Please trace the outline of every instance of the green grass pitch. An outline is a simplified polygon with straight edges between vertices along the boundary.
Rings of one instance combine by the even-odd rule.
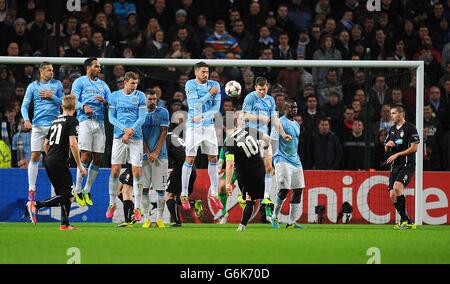
[[[381,263],[450,263],[450,226],[421,226],[414,230],[394,230],[392,225],[306,225],[306,229],[272,229],[270,225],[250,224],[245,232],[236,232],[237,225],[233,224],[222,225],[214,224],[184,224],[182,228],[144,229],[137,225],[132,228],[116,228],[113,224],[83,223],[75,224],[81,231],[58,231],[58,223],[39,223],[36,227],[27,223],[0,223],[0,263],[66,263],[71,256],[67,254],[69,248],[74,247],[79,249],[81,263],[116,263],[215,264],[226,263],[235,264],[348,263],[365,264],[373,255],[367,252],[372,246],[379,249]]]

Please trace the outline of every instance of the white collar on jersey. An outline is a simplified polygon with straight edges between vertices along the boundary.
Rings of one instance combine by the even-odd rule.
[[[124,91],[124,89],[121,89],[123,95],[128,96],[134,95],[133,94],[137,91],[135,90],[129,94],[126,94]]]

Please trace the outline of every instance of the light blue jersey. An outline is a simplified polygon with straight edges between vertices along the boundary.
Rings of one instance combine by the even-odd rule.
[[[274,163],[284,162],[292,165],[295,167],[302,167],[302,166],[298,152],[298,146],[300,134],[300,125],[295,121],[290,120],[284,116],[279,119],[282,126],[286,133],[292,137],[292,141],[288,142],[281,137],[276,131],[272,130],[271,138],[274,140],[278,140],[278,146],[273,157]]]
[[[265,98],[260,98],[257,94],[255,90],[245,97],[242,109],[244,112],[249,113],[255,115],[261,115],[266,116],[271,119],[273,116],[277,116],[275,101],[273,97],[269,95],[265,95]],[[263,122],[259,121],[247,121],[244,127],[252,128],[256,129],[268,135],[268,125]]]
[[[77,119],[81,122],[90,118],[100,121],[104,121],[104,107],[103,103],[96,100],[95,97],[102,96],[105,100],[109,101],[109,97],[111,94],[110,90],[108,86],[105,82],[98,78],[94,81],[88,78],[88,76],[83,76],[76,79],[73,83],[71,93],[76,96],[78,101],[77,106]],[[83,109],[84,104],[88,106],[94,111],[92,117],[88,117]]]
[[[147,112],[146,116],[145,121],[142,127],[144,142],[147,146],[152,153],[156,148],[161,131],[161,127],[169,127],[169,114],[167,109],[161,107],[157,107],[153,112]],[[165,139],[158,156],[159,159],[168,159],[167,149]],[[144,160],[147,159],[147,155],[148,154],[144,153]]]
[[[146,99],[143,92],[136,90],[128,95],[124,93],[123,89],[111,93],[109,104],[109,120],[114,126],[114,138],[116,139],[122,137],[124,133],[124,128],[130,128],[134,129],[135,133],[132,139],[137,140],[142,140],[143,137],[142,132],[142,126],[145,120],[146,108]]]
[[[30,120],[29,118],[28,111],[30,103],[33,102],[34,104],[34,112],[32,124],[34,126],[50,126],[53,120],[57,118],[58,115],[60,115],[61,99],[64,95],[62,83],[58,80],[53,79],[47,82],[39,82],[35,81],[29,84],[27,88],[21,109],[21,113],[24,120]],[[52,97],[48,99],[42,99],[40,96],[40,92],[46,90],[52,92]]]
[[[214,127],[214,115],[219,112],[220,108],[221,102],[220,86],[218,82],[212,80],[208,80],[205,84],[200,84],[194,79],[187,81],[185,88],[189,110],[188,111],[188,116],[187,127],[191,128],[196,127]],[[201,114],[203,115],[203,119],[195,124],[191,119]],[[215,86],[219,89],[219,92],[213,96],[208,92]]]

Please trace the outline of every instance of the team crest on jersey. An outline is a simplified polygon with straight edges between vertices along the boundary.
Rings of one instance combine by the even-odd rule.
[[[56,87],[51,87],[50,90],[52,94],[54,94],[56,89],[54,88]]]
[[[138,103],[138,98],[134,97],[131,99],[132,104],[133,103]]]
[[[403,138],[404,137],[404,133],[403,129],[400,133],[400,137]]]

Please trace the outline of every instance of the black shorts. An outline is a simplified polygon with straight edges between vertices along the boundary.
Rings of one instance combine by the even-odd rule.
[[[55,190],[55,195],[68,196],[69,198],[73,197],[72,192],[73,181],[72,180],[72,176],[70,172],[68,164],[60,161],[53,161],[50,159],[45,159],[45,168],[48,176]]]
[[[181,171],[172,171],[169,176],[168,181],[168,185],[166,191],[167,192],[171,193],[177,196],[181,194],[182,190],[181,188],[182,186],[182,180],[181,182],[182,175]],[[194,185],[196,178],[196,171],[197,170],[193,169],[189,180],[188,195],[190,195],[193,191]]]
[[[133,178],[132,171],[131,167],[127,167],[125,171],[119,176],[119,181],[123,184],[125,184],[132,187],[133,185]]]
[[[253,201],[255,200],[264,198],[265,180],[265,170],[263,166],[263,168],[250,171],[244,171],[241,174],[241,170],[236,170],[236,176],[238,181],[239,187],[242,193],[244,200],[246,199],[246,194],[248,193]]]
[[[388,189],[389,191],[393,189],[393,186],[395,182],[399,182],[403,184],[406,187],[409,183],[410,182],[415,170],[415,168],[411,167],[407,167],[401,166],[399,167],[394,167],[391,171],[389,179],[389,187]]]

